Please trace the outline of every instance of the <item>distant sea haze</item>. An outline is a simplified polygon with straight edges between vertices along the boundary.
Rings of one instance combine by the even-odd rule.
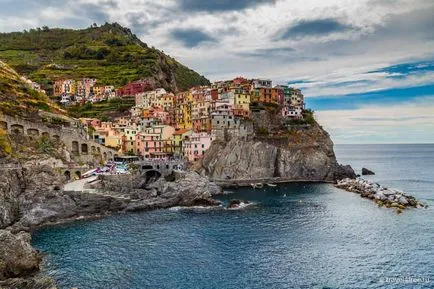
[[[234,198],[251,200],[256,205],[240,210],[210,209],[187,209],[179,208],[113,216],[95,221],[84,221],[40,230],[34,234],[33,244],[46,254],[44,271],[54,277],[62,288],[116,288],[120,289],[151,288],[340,288],[434,288],[434,247],[432,243],[434,236],[434,180],[434,145],[335,145],[338,162],[352,165],[359,173],[362,167],[372,169],[377,175],[367,177],[384,185],[406,191],[429,205],[429,209],[409,209],[398,215],[392,210],[381,208],[356,194],[339,190],[328,184],[290,184],[272,188],[258,189],[242,188],[220,198],[226,203]]]

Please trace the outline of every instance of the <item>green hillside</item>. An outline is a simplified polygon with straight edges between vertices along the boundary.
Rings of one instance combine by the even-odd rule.
[[[108,84],[120,86],[128,82],[142,78],[151,77],[155,79],[158,85],[168,90],[176,92],[185,90],[195,85],[201,85],[210,84],[207,79],[156,49],[149,47],[138,39],[130,30],[116,23],[106,25],[79,30],[51,28],[45,27],[22,32],[0,33],[0,58],[20,73],[39,83],[51,94],[53,80],[61,78],[69,78],[78,79],[84,77],[98,78],[99,84]]]
[[[0,61],[0,113],[9,115],[24,116],[37,115],[38,111],[41,110],[58,114],[63,114],[66,113],[56,105],[51,102],[47,96],[33,89],[23,80],[19,74],[8,66],[4,62]]]

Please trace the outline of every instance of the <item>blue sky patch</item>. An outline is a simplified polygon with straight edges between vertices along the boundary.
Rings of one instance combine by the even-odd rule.
[[[359,93],[336,96],[327,96],[306,98],[307,107],[317,110],[348,110],[357,109],[363,106],[372,105],[387,105],[400,104],[418,100],[425,97],[434,99],[434,84],[415,87],[390,89],[367,93]]]

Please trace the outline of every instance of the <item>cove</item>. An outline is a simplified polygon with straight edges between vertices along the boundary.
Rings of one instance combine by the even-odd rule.
[[[433,210],[410,210],[398,217],[393,211],[383,210],[354,194],[342,191],[328,184],[288,184],[277,187],[258,190],[242,188],[220,198],[225,202],[237,198],[253,201],[256,205],[240,210],[208,209],[188,209],[178,208],[112,216],[98,220],[77,222],[38,230],[33,237],[33,244],[45,254],[43,272],[53,276],[61,288],[242,288],[408,288],[409,284],[391,284],[388,278],[401,277],[416,277],[427,278],[427,282],[414,284],[413,288],[432,288],[434,250],[431,244],[434,221]]]

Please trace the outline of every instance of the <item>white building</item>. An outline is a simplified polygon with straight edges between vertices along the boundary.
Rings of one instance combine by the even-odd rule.
[[[272,80],[266,79],[253,79],[252,82],[252,87],[253,89],[262,88],[272,88]]]

